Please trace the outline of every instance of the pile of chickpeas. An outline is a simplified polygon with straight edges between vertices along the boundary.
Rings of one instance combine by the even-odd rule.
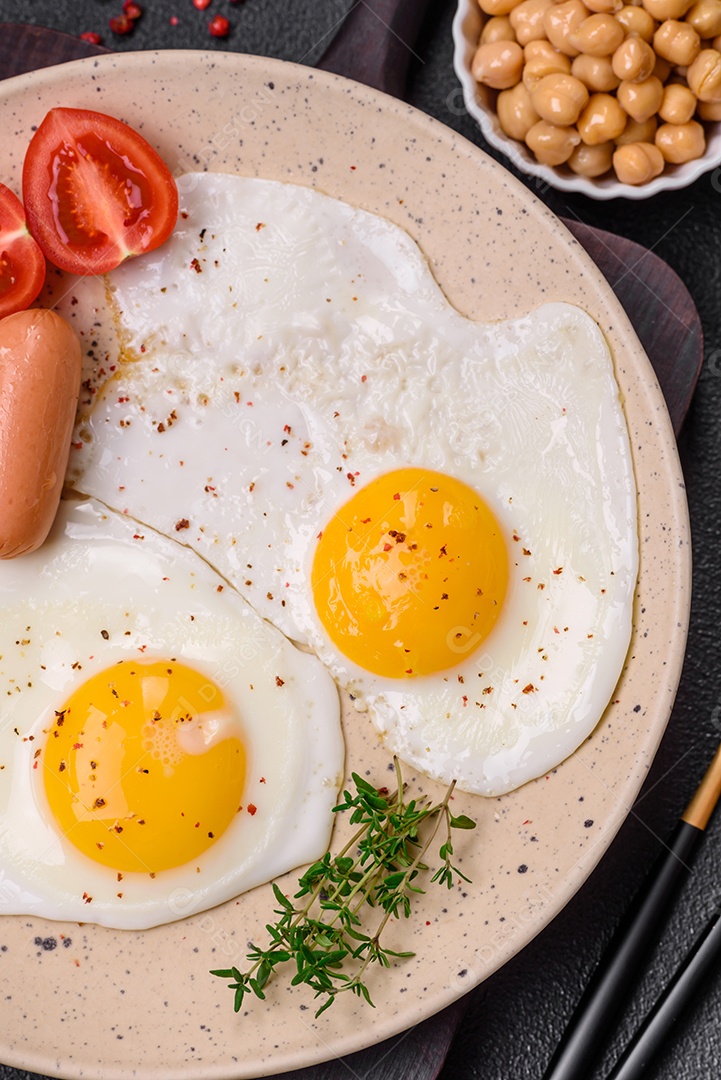
[[[683,163],[701,157],[705,151],[705,131],[701,121],[721,121],[721,0],[599,0],[478,0],[485,17],[479,44],[472,62],[472,74],[478,82],[498,92],[494,105],[501,128],[509,137],[525,143],[540,163],[555,166],[565,164],[576,173],[593,179],[613,170],[621,183],[644,185],[662,173],[666,165]]]

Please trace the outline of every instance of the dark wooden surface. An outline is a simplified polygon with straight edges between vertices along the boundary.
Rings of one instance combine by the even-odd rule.
[[[409,65],[414,55],[413,46],[417,39],[430,0],[363,0],[355,3],[316,66],[324,70],[345,76],[400,98],[405,97]]]
[[[565,217],[565,224],[594,259],[623,304],[656,370],[677,434],[687,412],[703,358],[703,338],[698,314],[686,287],[665,262],[640,244]],[[318,62],[319,67],[351,77],[397,96],[403,96],[414,44],[429,0],[365,0],[355,4],[341,29]],[[337,1062],[282,1075],[281,1080],[335,1080],[339,1077],[381,1075],[387,1080],[433,1080],[441,1070],[450,1045],[466,1010],[466,1002],[463,998],[448,1009],[401,1036]],[[66,34],[36,26],[0,23],[0,78],[108,51]]]

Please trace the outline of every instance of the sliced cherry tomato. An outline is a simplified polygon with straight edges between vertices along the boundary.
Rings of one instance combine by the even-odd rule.
[[[26,309],[35,300],[43,285],[46,267],[44,255],[28,231],[23,206],[15,194],[4,185],[0,183],[0,318]]]
[[[62,269],[81,275],[104,273],[118,266],[125,259],[157,248],[172,232],[178,213],[177,187],[169,170],[155,150],[133,128],[110,116],[89,110],[57,108],[50,111],[39,126],[28,147],[23,170],[23,197],[27,214],[28,227],[49,260]]]

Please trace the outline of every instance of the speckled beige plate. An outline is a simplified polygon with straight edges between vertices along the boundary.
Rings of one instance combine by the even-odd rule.
[[[418,953],[372,985],[377,1010],[342,999],[316,1022],[306,994],[279,983],[245,1015],[234,1016],[229,992],[207,969],[241,962],[247,940],[258,935],[273,903],[265,887],[213,911],[151,932],[127,933],[18,917],[0,919],[0,1060],[64,1077],[241,1078],[275,1073],[350,1052],[409,1027],[454,1000],[506,961],[554,916],[586,878],[617,831],[644,777],[667,722],[682,664],[689,603],[689,541],[684,488],[670,423],[652,370],[614,294],[575,241],[543,206],[491,159],[438,123],[403,104],[341,79],[279,62],[231,54],[167,52],[109,56],[48,69],[4,83],[0,108],[0,177],[16,189],[31,130],[54,104],[88,107],[118,115],[143,132],[178,173],[198,166],[301,183],[383,215],[408,230],[425,252],[441,286],[462,314],[491,321],[524,313],[546,300],[575,301],[597,319],[609,339],[626,405],[638,484],[642,561],[632,647],[616,697],[593,736],[555,772],[507,796],[489,801],[461,795],[454,806],[478,819],[476,834],[464,833],[457,849],[472,883],[451,892],[429,892],[403,931],[403,946]],[[346,726],[349,765],[382,783],[388,761],[368,723],[357,717]],[[433,785],[415,780],[416,791]]]

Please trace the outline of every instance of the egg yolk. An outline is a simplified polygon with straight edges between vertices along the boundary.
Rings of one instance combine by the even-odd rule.
[[[420,676],[454,667],[478,648],[491,630],[501,610],[507,586],[508,556],[503,534],[495,516],[478,493],[459,480],[440,473],[410,467],[383,475],[362,488],[337,512],[320,535],[312,568],[312,586],[317,612],[333,643],[351,660],[368,671],[393,678]]]
[[[124,660],[86,680],[56,713],[42,757],[45,793],[58,828],[77,849],[93,860],[118,871],[155,872],[179,866],[198,857],[224,832],[239,809],[245,780],[245,750],[240,738],[227,734],[233,723],[220,688],[205,676],[177,661],[134,662]]]

